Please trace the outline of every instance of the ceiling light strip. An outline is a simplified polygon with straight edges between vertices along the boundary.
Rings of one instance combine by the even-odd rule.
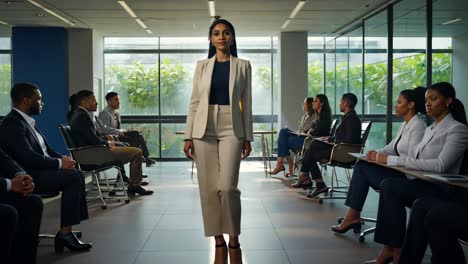
[[[209,0],[208,3],[209,10],[210,16],[211,17],[215,17],[215,4],[214,0]]]
[[[127,4],[125,1],[117,1],[128,14],[133,18],[137,18],[136,14],[133,11]]]
[[[146,29],[146,32],[149,34],[153,34],[153,33],[150,29]]]
[[[26,0],[26,1],[35,6],[39,8],[52,15],[66,23],[72,26],[76,25],[74,24],[76,23],[72,22],[64,17],[60,15],[46,7],[32,0]]]
[[[290,19],[294,19],[298,13],[303,7],[306,2],[305,0],[301,1],[298,2],[298,3],[291,13],[289,17]]]
[[[462,20],[461,18],[456,18],[458,19],[452,19],[454,20],[447,21],[441,24],[443,25],[447,25],[458,22]]]
[[[148,30],[148,28],[140,18],[136,18],[135,20],[142,28],[146,30],[147,28]]]
[[[0,20],[0,24],[6,25],[10,25],[9,24],[5,22]]]
[[[285,29],[289,24],[289,23],[293,20],[289,19],[281,26],[281,29]]]
[[[303,7],[305,5],[306,1],[307,0],[302,0],[298,2],[296,6],[292,11],[288,18],[285,22],[281,27],[281,29],[285,29],[291,22],[296,16]]]

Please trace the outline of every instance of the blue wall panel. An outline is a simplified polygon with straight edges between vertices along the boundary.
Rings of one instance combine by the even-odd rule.
[[[60,28],[18,27],[13,27],[12,32],[12,71],[13,83],[22,82],[28,82],[36,85],[41,89],[44,106],[41,115],[32,117],[37,120],[37,125],[44,134],[52,148],[63,154],[67,154],[66,149],[57,125],[66,123],[66,114],[68,110],[68,88],[69,84],[68,75],[68,33],[66,29]]]

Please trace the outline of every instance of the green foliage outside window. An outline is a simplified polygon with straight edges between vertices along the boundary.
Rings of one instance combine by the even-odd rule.
[[[10,100],[11,78],[11,65],[9,64],[0,64],[0,115],[6,115],[10,110],[11,105]]]

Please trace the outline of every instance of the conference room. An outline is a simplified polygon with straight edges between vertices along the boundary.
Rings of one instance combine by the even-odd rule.
[[[468,53],[468,6],[464,0],[249,0],[157,0],[79,0],[0,0],[0,202],[2,263],[292,263],[404,263],[465,263],[468,259],[465,213],[468,182],[465,178],[466,124]],[[429,210],[436,208],[460,213],[455,216],[439,211],[448,221],[429,230],[445,230],[444,238],[433,239],[427,230]],[[391,201],[399,200],[402,225],[398,239],[390,239],[387,219]],[[350,202],[357,192],[365,193],[357,210]],[[444,250],[432,240],[445,241],[453,250]],[[366,191],[355,186],[366,173]],[[29,211],[16,203],[32,202],[35,209]],[[218,131],[225,121],[229,131],[228,137]],[[2,211],[15,214],[10,226]],[[424,238],[416,251],[413,236]],[[32,211],[37,210],[32,225],[27,220]],[[405,187],[414,197],[403,200]],[[224,179],[225,165],[229,167],[229,180]],[[21,231],[24,226],[31,226],[30,232]],[[410,119],[419,120],[416,127]]]

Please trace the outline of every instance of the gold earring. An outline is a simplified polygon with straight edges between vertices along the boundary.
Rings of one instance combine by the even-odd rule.
[[[212,42],[209,43],[211,44],[209,45],[214,46],[214,43]]]

